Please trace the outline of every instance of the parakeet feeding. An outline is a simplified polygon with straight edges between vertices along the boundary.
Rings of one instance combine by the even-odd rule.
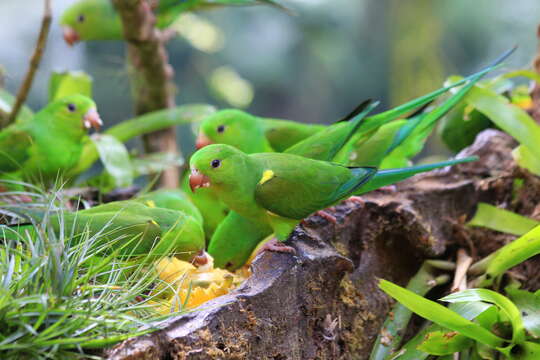
[[[80,0],[75,3],[65,10],[60,19],[60,24],[63,28],[64,39],[70,46],[80,41],[99,40],[118,40],[123,39],[123,30],[121,20],[110,0]],[[156,14],[156,26],[162,29],[168,27],[177,19],[179,15],[185,12],[209,9],[226,6],[234,6],[269,5],[284,9],[283,7],[276,2],[271,0],[161,0],[157,2],[152,2],[157,5],[152,9]]]
[[[186,193],[179,189],[160,189],[137,196],[134,200],[142,203],[150,207],[155,207],[181,211],[187,215],[191,216],[202,224],[203,222],[203,218],[199,210],[191,201]]]
[[[51,102],[30,120],[13,124],[0,132],[0,178],[40,182],[49,184],[62,175],[68,175],[70,170],[76,166],[81,155],[84,139],[89,128],[99,129],[102,125],[102,121],[96,109],[96,105],[93,100],[81,95],[73,95]]]
[[[128,200],[108,203],[74,213],[62,211],[50,213],[40,209],[17,207],[8,205],[3,208],[38,223],[47,218],[57,234],[63,233],[70,237],[73,244],[93,236],[99,235],[99,243],[94,245],[102,249],[96,255],[104,255],[117,251],[117,255],[122,258],[145,257],[150,260],[156,260],[165,256],[175,256],[180,259],[190,261],[194,260],[205,247],[204,235],[201,223],[191,216],[179,211],[156,207],[152,207],[135,200]],[[11,227],[18,232],[34,231],[34,225],[23,225],[19,227]],[[11,235],[6,231],[7,236]]]
[[[203,187],[211,187],[230,208],[248,219],[269,225],[280,242],[284,242],[297,224],[303,219],[313,213],[340,202],[357,193],[378,173],[376,167],[360,167],[350,168],[329,162],[310,159],[296,155],[279,153],[262,153],[248,155],[228,145],[214,144],[201,149],[192,156],[190,163],[191,170],[190,183],[193,190]],[[280,246],[273,249],[280,251],[279,249],[291,251],[289,247]],[[473,158],[457,160],[458,162],[473,161]],[[394,170],[393,176],[398,176],[400,170]],[[372,187],[379,187],[380,182]]]

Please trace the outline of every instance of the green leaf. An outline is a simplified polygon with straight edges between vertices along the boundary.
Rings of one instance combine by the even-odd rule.
[[[10,93],[4,89],[0,87],[0,119],[9,116],[13,105],[15,101],[15,97]],[[16,122],[24,122],[29,121],[33,118],[34,114],[30,108],[25,105],[23,105],[17,116]]]
[[[53,72],[50,77],[49,82],[49,102],[51,102],[70,95],[79,94],[92,98],[92,86],[93,80],[89,75],[81,71],[67,71],[65,72]]]
[[[124,145],[113,136],[104,134],[99,135],[91,136],[91,138],[96,147],[102,162],[108,174],[114,178],[117,187],[126,187],[132,185],[133,181],[133,169],[128,152]]]
[[[516,139],[519,143],[527,148],[536,158],[540,158],[540,148],[538,145],[540,142],[540,128],[530,116],[522,109],[512,104],[503,96],[496,94],[494,91],[476,86],[471,90],[466,98],[467,103],[473,106],[485,115],[499,127]]]
[[[412,312],[400,303],[396,303],[392,308],[390,313],[384,323],[370,354],[370,360],[383,360],[387,358],[389,354],[395,351],[401,343],[411,316]],[[426,260],[415,275],[411,279],[407,285],[407,289],[422,296],[435,287],[448,281],[448,276],[435,277],[434,273],[434,269],[430,263]]]
[[[540,224],[539,222],[520,215],[507,210],[501,209],[486,203],[479,203],[477,210],[473,218],[467,225],[472,226],[479,226],[486,227],[490,229],[519,236],[524,234]]]
[[[512,302],[512,301],[503,295],[491,290],[485,289],[469,289],[446,296],[440,300],[453,303],[456,302],[484,301],[496,305],[506,314],[512,324],[512,328],[513,332],[512,341],[517,344],[522,344],[525,340],[525,334],[523,322],[519,310]]]
[[[523,324],[529,335],[536,339],[540,339],[540,294],[537,294],[523,290],[517,289],[507,288],[506,292],[511,301],[517,306],[523,319]]]
[[[502,75],[503,78],[522,77],[526,77],[538,83],[540,83],[540,74],[530,70],[515,70],[517,71],[512,71]]]
[[[472,346],[472,340],[462,335],[455,331],[446,332],[440,331],[435,331],[427,334],[422,342],[418,347],[418,349],[429,354],[436,355],[446,355],[462,351]]]
[[[504,246],[488,257],[488,262],[486,269],[485,280],[481,282],[481,286],[485,286],[491,284],[494,279],[513,267],[523,262],[533,256],[540,253],[540,226],[539,225],[524,235],[510,243]]]
[[[522,145],[520,145],[512,151],[513,158],[520,166],[526,169],[532,173],[536,175],[540,175],[540,158],[526,147]]]
[[[184,159],[180,156],[170,153],[151,153],[153,154],[148,154],[141,157],[136,157],[131,160],[134,173],[135,177],[143,175],[157,174],[172,166],[182,166],[184,163]]]
[[[492,347],[498,347],[502,345],[504,340],[478,325],[443,306],[435,302],[424,298],[406,289],[385,280],[380,280],[379,287],[388,294],[415,313],[439,325],[454,331],[456,331],[463,335]]]

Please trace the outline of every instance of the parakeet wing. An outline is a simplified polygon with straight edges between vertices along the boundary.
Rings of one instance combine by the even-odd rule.
[[[276,158],[265,163],[268,169],[264,171],[263,176],[256,187],[255,196],[257,203],[272,213],[291,219],[302,219],[314,212],[325,208],[344,198],[370,179],[376,172],[376,168],[371,167],[350,169],[337,164],[315,161],[296,156]],[[275,154],[258,154],[254,156],[268,157]]]
[[[22,165],[29,157],[28,148],[32,145],[32,140],[28,132],[15,126],[13,126],[6,129],[0,133],[0,172],[12,172],[21,169]]]

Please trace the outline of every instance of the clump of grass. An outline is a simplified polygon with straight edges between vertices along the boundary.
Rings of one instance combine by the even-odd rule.
[[[100,358],[100,349],[127,338],[155,330],[163,317],[155,309],[160,294],[146,295],[158,280],[154,271],[148,271],[146,259],[122,260],[115,255],[122,246],[119,239],[112,241],[103,241],[107,228],[94,236],[84,235],[75,241],[73,234],[54,231],[48,220],[50,214],[57,210],[58,198],[54,195],[47,199],[41,195],[37,198],[45,201],[46,215],[43,220],[25,229],[0,225],[0,359]]]

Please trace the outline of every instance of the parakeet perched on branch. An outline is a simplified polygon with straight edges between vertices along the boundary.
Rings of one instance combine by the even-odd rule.
[[[279,153],[262,153],[248,155],[228,145],[216,144],[203,148],[194,154],[190,162],[191,171],[190,184],[193,190],[202,187],[211,187],[230,208],[248,219],[269,225],[280,242],[284,242],[298,223],[303,219],[313,213],[335,204],[362,191],[362,187],[369,184],[370,180],[378,173],[375,167],[360,167],[350,168],[329,162],[310,159],[295,155]],[[473,157],[454,161],[459,162],[474,161]],[[397,177],[401,169],[394,170]],[[380,187],[379,183],[372,187]]]
[[[120,40],[124,38],[121,20],[110,0],[80,0],[75,3],[65,10],[60,19],[60,23],[63,27],[64,39],[70,46],[80,41],[97,40]],[[171,25],[178,17],[181,14],[188,11],[195,11],[227,6],[270,5],[279,8],[286,9],[275,1],[271,0],[160,0],[158,1],[149,1],[150,5],[154,5],[152,9],[156,15],[156,26],[162,29]]]
[[[55,181],[60,175],[69,175],[70,170],[76,166],[81,155],[84,139],[89,128],[99,129],[102,123],[93,100],[81,95],[72,95],[52,102],[36,114],[31,120],[13,124],[0,132],[0,177],[6,179],[13,179],[29,181],[42,181],[48,184]]]

